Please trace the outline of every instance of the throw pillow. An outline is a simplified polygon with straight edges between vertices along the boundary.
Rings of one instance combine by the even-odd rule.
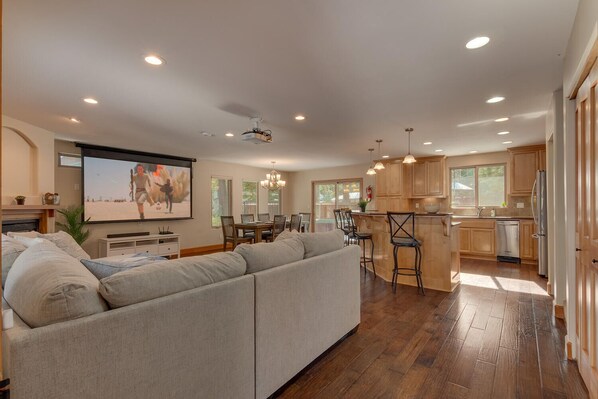
[[[2,251],[2,287],[4,287],[7,275],[13,264],[20,254],[24,252],[27,247],[23,244],[16,240],[6,235],[2,234],[2,239],[1,243]]]
[[[299,234],[298,237],[302,241],[305,248],[305,258],[309,258],[342,249],[344,246],[344,234],[339,228],[328,232],[308,233]]]
[[[35,238],[38,237],[39,233],[36,231],[28,231],[26,232],[8,232],[7,235],[12,238],[14,238],[18,236],[23,237]]]
[[[22,235],[14,235],[16,236],[12,236],[12,239],[20,243],[26,247],[27,248],[37,244],[44,243],[42,242],[47,241],[42,238],[38,237],[33,237]]]
[[[255,273],[264,270],[298,261],[304,259],[304,248],[302,242],[296,237],[292,237],[287,239],[277,240],[272,243],[242,244],[236,247],[234,252],[240,254],[245,260],[247,264],[247,273]]]
[[[63,231],[59,231],[59,232],[47,234],[39,234],[39,232],[37,236],[48,240],[55,244],[56,246],[64,251],[71,256],[79,260],[84,259],[90,259],[90,257],[69,234]]]
[[[287,239],[295,237],[300,233],[296,230],[290,231],[289,230],[285,230],[279,234],[274,241],[284,240]]]
[[[114,274],[101,280],[99,289],[101,294],[112,308],[116,308],[157,298],[215,283],[244,275],[246,270],[246,265],[242,256],[231,252],[226,252],[200,256],[196,256],[158,262]]]
[[[166,260],[166,258],[161,256],[156,256],[144,253],[138,254],[109,257],[94,259],[81,259],[81,261],[90,272],[99,280],[117,273],[134,268],[145,265]]]
[[[4,298],[21,319],[31,327],[38,327],[87,316],[107,310],[107,305],[98,292],[98,280],[77,260],[70,256],[50,242],[46,241],[29,247],[17,258],[8,274],[4,292]]]

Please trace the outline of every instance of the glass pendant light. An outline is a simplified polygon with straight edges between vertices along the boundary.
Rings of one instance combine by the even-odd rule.
[[[408,153],[405,157],[403,161],[403,163],[408,164],[415,163],[416,161],[415,157],[410,153],[410,140],[411,132],[415,129],[411,128],[406,128],[405,130],[408,134]]]
[[[385,169],[385,168],[384,164],[380,161],[379,161],[375,164],[374,169],[377,170],[381,170]],[[378,144],[379,160],[381,157],[381,143],[384,141],[381,139],[376,140],[376,141]]]
[[[374,175],[376,174],[376,170],[372,167],[372,153],[374,150],[374,148],[371,148],[367,150],[370,152],[370,159],[369,168],[366,173],[368,175]]]

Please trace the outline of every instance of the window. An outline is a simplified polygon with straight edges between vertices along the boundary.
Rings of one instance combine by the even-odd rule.
[[[347,180],[318,181],[312,182],[314,195],[312,207],[314,211],[315,220],[314,231],[319,232],[333,230],[335,227],[334,210],[341,208],[349,208],[355,210],[359,209],[358,204],[361,195],[362,179],[349,179]]]
[[[211,177],[211,194],[212,222],[211,220],[212,227],[221,227],[221,223],[220,216],[230,216],[232,213],[232,179],[228,178]]]
[[[257,217],[258,205],[258,182],[244,181],[242,183],[242,214],[252,214]]]
[[[450,173],[451,181],[451,207],[456,208],[486,206],[500,207],[505,201],[505,164],[499,164],[497,165],[486,165],[461,168],[452,168]]]
[[[281,191],[279,190],[268,190],[268,211],[271,217],[275,215],[280,215],[281,213]]]
[[[63,167],[68,167],[81,168],[81,155],[78,154],[60,153],[58,155],[58,166]]]

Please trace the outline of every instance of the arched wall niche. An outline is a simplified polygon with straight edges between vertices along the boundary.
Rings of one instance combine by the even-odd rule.
[[[2,170],[3,196],[14,196],[18,195],[33,196],[37,196],[40,194],[39,185],[39,150],[37,145],[22,131],[10,126],[2,126]]]

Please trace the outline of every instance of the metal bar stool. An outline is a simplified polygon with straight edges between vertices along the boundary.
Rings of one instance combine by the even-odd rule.
[[[344,224],[344,218],[343,213],[341,209],[334,209],[333,211],[335,219],[335,224],[337,229],[343,231],[344,235],[344,244],[345,246],[349,245],[349,240],[348,236],[349,232],[345,229]]]
[[[392,280],[393,291],[396,292],[396,288],[398,275],[415,276],[417,281],[418,291],[421,291],[424,296],[425,292],[421,275],[421,261],[422,257],[421,250],[421,242],[415,238],[415,213],[387,212],[388,221],[390,226],[390,242],[394,247],[393,251],[394,265]],[[415,259],[413,268],[403,267],[398,267],[397,255],[400,247],[415,248]]]
[[[349,232],[349,239],[351,240],[357,241],[357,244],[361,246],[363,242],[362,251],[362,255],[360,259],[360,265],[363,265],[364,269],[364,275],[368,274],[367,273],[367,263],[371,263],[375,279],[377,276],[375,266],[373,258],[374,248],[374,244],[373,237],[372,233],[362,232],[358,231],[353,218],[351,210],[345,210],[345,218]],[[370,256],[366,258],[366,240],[370,240]]]

